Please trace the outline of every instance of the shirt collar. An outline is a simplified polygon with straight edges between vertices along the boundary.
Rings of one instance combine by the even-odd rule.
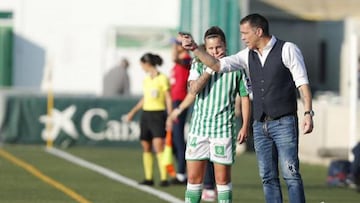
[[[263,51],[267,51],[271,49],[275,44],[277,40],[272,34],[272,36],[270,40],[264,48]]]
[[[275,44],[277,40],[276,37],[275,37],[272,35],[270,40],[269,41],[263,49],[263,54],[265,51],[265,53],[270,51]],[[254,51],[259,54],[261,54],[257,51],[259,50],[252,50]]]

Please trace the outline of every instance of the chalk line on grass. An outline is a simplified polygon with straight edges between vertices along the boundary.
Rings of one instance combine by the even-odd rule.
[[[34,166],[26,162],[11,154],[3,149],[0,149],[0,156],[4,157],[6,159],[16,165],[22,168],[41,180],[53,187],[61,191],[78,202],[81,203],[91,203],[91,202],[83,197],[79,194],[74,191],[70,188],[57,181],[46,175]]]
[[[173,203],[182,203],[185,201],[173,196],[160,190],[155,189],[151,187],[143,185],[140,185],[135,181],[131,179],[121,175],[113,171],[106,168],[87,161],[66,152],[53,147],[49,148],[45,148],[45,151],[56,156],[88,169],[94,171],[111,179],[117,181],[148,193],[166,201]]]

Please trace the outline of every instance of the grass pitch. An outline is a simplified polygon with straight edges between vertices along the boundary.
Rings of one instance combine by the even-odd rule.
[[[131,202],[136,203],[140,202],[153,203],[167,202],[158,197],[121,183],[108,178],[91,170],[81,167],[45,152],[43,145],[4,145],[1,149],[7,152],[30,165],[45,175],[60,183],[86,199],[90,202],[107,203]],[[43,181],[26,170],[10,161],[4,157],[0,155],[0,202],[5,203],[59,203],[78,202],[58,189]],[[142,153],[138,144],[129,144],[129,146],[109,147],[89,147],[77,146],[69,148],[64,151],[88,161],[106,168],[136,181],[143,180],[142,158]],[[360,199],[360,194],[355,192],[353,189],[328,187],[325,183],[328,168],[318,165],[301,164],[301,170],[304,181],[307,202],[312,203],[358,203]],[[236,158],[236,162],[233,167],[232,173],[233,193],[233,202],[260,203],[264,201],[261,182],[258,176],[258,172],[255,155],[252,153],[244,153]],[[183,200],[185,190],[185,186],[171,186],[166,188],[162,188],[155,185],[154,188],[163,191]],[[154,171],[155,184],[159,182],[157,169],[155,166]],[[283,188],[284,198],[284,202],[288,202],[286,187]],[[281,185],[285,186],[284,181]]]

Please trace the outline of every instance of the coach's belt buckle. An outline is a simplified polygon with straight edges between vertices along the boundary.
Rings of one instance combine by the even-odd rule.
[[[270,116],[265,115],[267,116],[264,117],[264,121],[272,121],[277,119]]]

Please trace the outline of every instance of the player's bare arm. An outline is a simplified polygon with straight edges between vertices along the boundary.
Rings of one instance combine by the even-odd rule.
[[[190,82],[189,87],[189,92],[194,95],[196,95],[203,89],[210,78],[211,77],[211,73],[205,71],[198,79]]]
[[[196,95],[195,95],[188,93],[184,99],[177,108],[173,109],[173,110],[168,116],[166,122],[166,129],[172,129],[172,123],[177,120],[178,116],[182,113],[183,110],[187,108],[195,101]]]
[[[238,134],[238,138],[237,136],[238,141],[240,144],[246,141],[247,139],[250,123],[251,109],[251,105],[250,100],[248,96],[244,97],[241,97],[241,112],[243,123],[242,121],[242,126]]]

